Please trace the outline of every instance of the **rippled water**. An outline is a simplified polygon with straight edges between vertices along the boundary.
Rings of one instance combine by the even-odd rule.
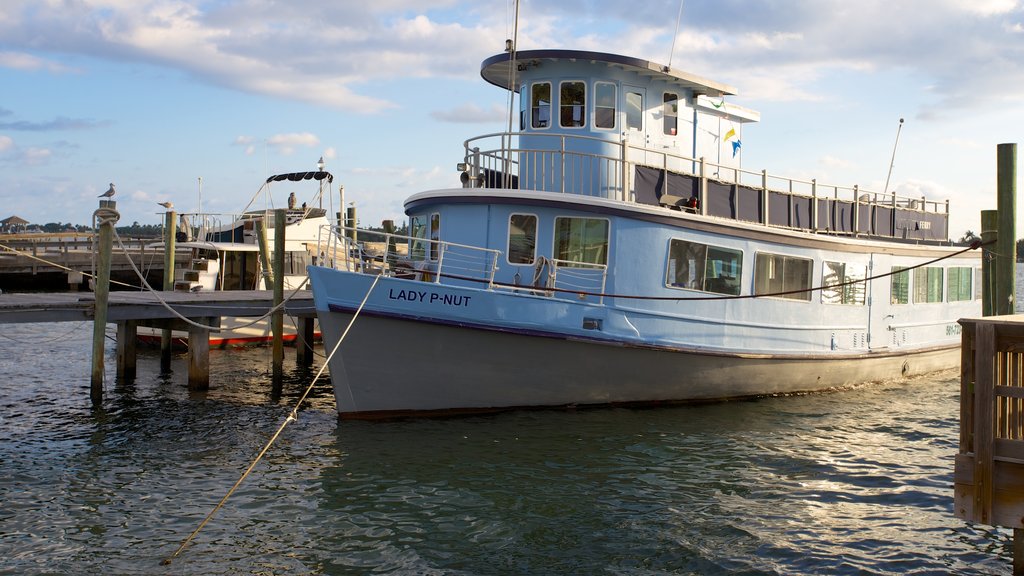
[[[958,434],[958,375],[952,373],[828,394],[663,409],[514,412],[483,417],[365,423],[336,421],[329,384],[317,384],[312,401],[225,506],[170,566],[161,565],[224,495],[282,421],[312,374],[291,367],[282,398],[271,397],[269,350],[212,352],[213,388],[205,395],[186,392],[184,358],[176,358],[172,375],[159,376],[157,353],[143,351],[134,385],[107,384],[103,409],[92,410],[88,399],[90,324],[3,325],[0,353],[0,574],[728,574],[1010,574],[1009,531],[965,524],[952,514],[952,474]],[[108,371],[114,366],[112,341],[108,347]]]

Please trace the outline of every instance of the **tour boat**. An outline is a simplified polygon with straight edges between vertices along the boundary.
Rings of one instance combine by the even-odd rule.
[[[316,171],[281,174],[269,176],[240,214],[187,213],[178,215],[175,247],[192,251],[189,269],[176,271],[174,291],[272,290],[272,275],[262,261],[273,262],[275,247],[274,206],[286,209],[283,283],[286,294],[303,287],[307,279],[306,267],[316,255],[320,229],[330,223],[322,205],[325,183],[329,191],[334,175],[321,169]],[[262,345],[272,341],[271,318],[259,319],[244,317],[224,317],[220,319],[220,331],[210,331],[210,346],[216,348]],[[300,205],[291,187],[298,183],[313,184],[315,192],[308,201]],[[138,336],[143,343],[160,343],[162,330],[139,327]],[[296,323],[285,318],[283,340],[291,344],[297,337]],[[173,330],[172,337],[176,347],[187,346],[188,330]],[[272,196],[275,184],[290,193]],[[260,227],[265,231],[265,241],[261,241]],[[314,337],[319,338],[319,331],[315,330]]]
[[[948,369],[959,365],[960,318],[980,315],[980,254],[948,241],[949,202],[780,177],[742,168],[744,126],[759,120],[759,113],[731,102],[734,88],[650,61],[606,53],[565,50],[533,50],[498,54],[482,62],[482,79],[518,95],[518,129],[468,139],[460,163],[462,187],[418,192],[405,201],[408,235],[376,235],[389,248],[375,259],[364,256],[352,237],[367,239],[373,233],[333,227],[321,241],[322,258],[308,270],[339,412],[343,418],[443,414],[529,407],[660,404],[818,391]]]

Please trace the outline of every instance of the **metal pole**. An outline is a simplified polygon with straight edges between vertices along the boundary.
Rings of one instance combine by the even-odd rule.
[[[900,134],[904,121],[903,117],[899,119],[899,124],[893,150],[889,169],[884,189],[883,194],[888,194],[888,187],[894,163],[895,156],[897,149]]]

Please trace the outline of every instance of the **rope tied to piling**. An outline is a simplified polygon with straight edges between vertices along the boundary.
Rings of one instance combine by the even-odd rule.
[[[313,379],[284,420],[252,462],[226,494],[208,514],[200,524],[181,544],[173,554],[161,561],[161,565],[168,565],[178,556],[224,505],[255,467],[276,441],[288,424],[298,420],[298,410],[310,393],[347,336],[351,328],[360,314],[381,276],[376,275],[366,294],[322,366]]]

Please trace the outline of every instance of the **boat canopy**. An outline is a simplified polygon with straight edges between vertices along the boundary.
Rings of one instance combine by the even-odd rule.
[[[267,178],[265,183],[280,181],[289,181],[316,180],[318,181],[326,179],[329,183],[333,183],[333,175],[325,171],[311,171],[307,172],[299,172],[273,175]]]

